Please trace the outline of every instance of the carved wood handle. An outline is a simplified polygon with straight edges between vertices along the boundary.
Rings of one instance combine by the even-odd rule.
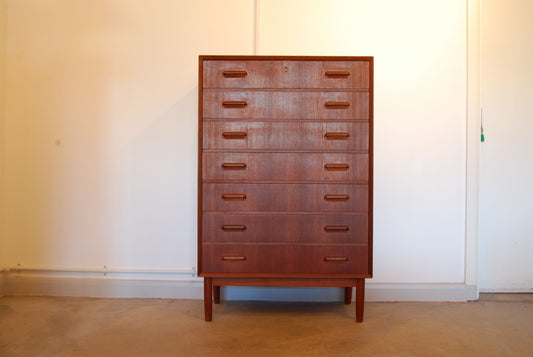
[[[325,135],[324,135],[327,140],[346,140],[348,139],[350,135],[349,133],[341,132],[326,132]]]
[[[220,166],[225,170],[242,170],[246,169],[247,166],[246,163],[224,163]]]
[[[349,258],[345,256],[327,256],[329,257],[324,257],[324,261],[327,262],[344,262],[349,261]]]
[[[324,168],[329,171],[345,171],[349,169],[349,165],[347,164],[343,164],[333,163],[331,164],[325,164]]]
[[[326,109],[347,109],[350,105],[350,103],[346,102],[326,102],[325,105]]]
[[[349,227],[347,226],[325,226],[324,229],[325,231],[330,232],[341,232],[348,231],[349,229]]]
[[[246,194],[224,194],[221,196],[223,200],[229,201],[244,200],[247,198]]]
[[[247,76],[248,75],[247,71],[241,70],[226,70],[228,71],[223,71],[222,73],[225,79],[226,78],[243,78]]]
[[[222,230],[227,231],[242,231],[246,230],[246,226],[244,225],[222,225]]]
[[[222,104],[224,108],[244,108],[247,106],[247,102],[245,101],[223,101]]]
[[[223,132],[222,135],[224,138],[225,139],[244,139],[247,135],[247,133],[245,132]]]
[[[222,256],[221,259],[226,262],[241,262],[246,261],[246,256],[240,256],[234,255],[236,256],[230,255],[232,256],[228,255],[229,256]]]
[[[349,199],[349,195],[341,195],[333,194],[329,194],[324,196],[324,199],[328,201],[345,201]]]
[[[327,78],[336,79],[345,79],[349,77],[350,73],[351,72],[345,71],[326,71],[325,75]]]

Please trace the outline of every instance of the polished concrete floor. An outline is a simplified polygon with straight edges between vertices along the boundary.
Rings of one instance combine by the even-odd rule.
[[[214,307],[213,322],[203,322],[203,304],[201,300],[70,298],[60,297],[0,297],[0,357],[34,356],[286,356],[533,356],[533,296],[528,294],[508,295],[482,295],[479,302],[457,303],[386,303],[370,302],[365,305],[365,322],[357,324],[354,319],[354,306],[340,303],[223,302]]]

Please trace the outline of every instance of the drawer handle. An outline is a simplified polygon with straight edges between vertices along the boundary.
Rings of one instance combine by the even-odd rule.
[[[247,135],[247,133],[245,132],[223,132],[222,135],[224,138],[225,139],[244,139]]]
[[[345,262],[349,261],[349,258],[345,256],[327,256],[329,257],[324,257],[324,261],[327,262]]]
[[[345,201],[349,199],[349,195],[343,195],[329,194],[324,196],[324,199],[328,201]]]
[[[328,232],[333,232],[348,231],[349,229],[349,227],[347,226],[326,226],[325,225],[324,230]]]
[[[339,132],[326,132],[325,134],[325,138],[329,140],[346,140],[348,139],[350,135],[349,133]]]
[[[226,70],[228,71],[223,71],[222,73],[225,79],[226,78],[243,78],[247,76],[249,74],[245,71],[241,70]]]
[[[325,104],[325,108],[328,109],[347,109],[350,105],[350,103],[346,102],[326,102]]]
[[[351,72],[345,71],[326,71],[326,73],[325,74],[327,78],[335,79],[339,79],[341,78],[345,79],[349,77],[350,73]]]
[[[246,261],[246,256],[240,256],[234,255],[236,256],[230,255],[232,256],[227,255],[229,256],[222,256],[222,258],[221,259],[226,262],[241,262]]]
[[[242,170],[246,169],[247,166],[246,163],[224,163],[220,166],[225,170]]]
[[[224,108],[244,108],[247,106],[247,102],[245,101],[223,101],[222,104]]]
[[[224,194],[221,196],[223,200],[230,201],[241,201],[246,200],[247,197],[246,194]]]
[[[325,164],[324,168],[329,171],[346,171],[349,169],[349,165],[347,164],[340,164],[334,163],[332,164]]]
[[[222,225],[222,230],[227,231],[242,231],[246,230],[246,226],[244,225]]]

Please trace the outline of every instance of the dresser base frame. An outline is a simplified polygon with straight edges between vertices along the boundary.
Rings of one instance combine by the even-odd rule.
[[[217,304],[220,302],[220,286],[258,286],[281,287],[345,287],[345,304],[351,304],[352,291],[353,287],[356,287],[355,313],[357,322],[363,322],[365,287],[365,278],[271,278],[241,277],[204,277],[204,297],[205,321],[212,321],[212,306],[213,302]]]

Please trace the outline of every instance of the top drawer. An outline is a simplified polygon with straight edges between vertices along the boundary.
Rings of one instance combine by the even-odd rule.
[[[203,65],[203,88],[282,88],[353,89],[368,89],[370,85],[370,62],[366,60],[348,61],[327,60],[323,61],[312,61],[274,60],[270,61],[238,60],[204,60]]]

